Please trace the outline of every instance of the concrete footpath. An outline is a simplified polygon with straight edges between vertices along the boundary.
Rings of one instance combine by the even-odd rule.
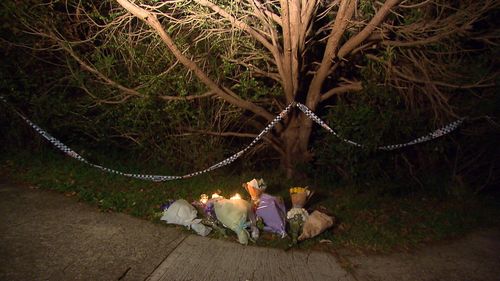
[[[0,280],[192,280],[371,280],[500,280],[500,230],[494,229],[479,231],[462,239],[437,246],[430,246],[413,253],[400,253],[383,256],[363,256],[344,251],[335,254],[313,251],[287,251],[249,246],[191,235],[174,227],[166,227],[118,213],[103,213],[96,208],[66,197],[59,193],[4,183],[0,183]]]

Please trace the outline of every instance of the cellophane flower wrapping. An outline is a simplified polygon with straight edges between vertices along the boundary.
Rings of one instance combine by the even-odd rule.
[[[302,233],[298,238],[299,241],[305,240],[305,239],[314,237],[326,230],[328,228],[332,226],[334,222],[334,218],[323,213],[319,211],[314,211],[307,219],[304,224],[303,228]]]
[[[287,213],[287,218],[290,228],[290,233],[292,240],[293,245],[298,243],[298,237],[300,234],[304,223],[308,217],[308,213],[305,209],[301,208],[291,208]]]
[[[268,187],[263,179],[257,180],[258,179],[254,179],[244,184],[244,187],[251,197],[252,201],[254,204],[258,204],[258,202],[260,199],[260,197],[266,189]]]
[[[246,201],[241,199],[222,199],[214,202],[214,207],[216,216],[218,220],[222,223],[228,228],[232,230],[237,234],[239,242],[247,246],[249,238],[249,232],[245,229],[247,225],[247,214],[250,208],[250,204]]]
[[[287,219],[291,219],[295,217],[295,215],[300,215],[303,221],[307,220],[307,219],[309,215],[307,211],[303,208],[291,208],[287,213]]]
[[[302,188],[304,187],[293,187],[289,189],[290,193],[290,196],[293,208],[303,208],[309,199],[312,194],[308,187]]]
[[[184,199],[179,199],[171,204],[164,212],[163,216],[160,218],[170,224],[174,224],[181,225],[191,228],[200,235],[205,236],[209,234],[212,229],[202,224],[201,223],[201,219],[196,219],[197,215],[196,209]]]
[[[286,220],[285,222],[286,214],[286,210],[283,201],[279,198],[265,193],[261,195],[259,203],[256,209],[256,215],[262,219],[264,223],[264,230],[276,233],[284,237],[286,236]]]
[[[222,236],[227,237],[227,233],[225,228],[219,220],[218,222],[215,212],[214,207],[214,203],[218,200],[223,199],[221,198],[211,198],[213,199],[209,199],[206,203],[199,202],[201,201],[196,201],[192,202],[192,205],[196,207],[200,212],[202,215],[202,220],[201,222],[205,225],[209,226],[222,235]]]
[[[290,233],[292,240],[292,244],[297,244],[298,242],[298,237],[303,226],[304,221],[303,220],[301,215],[299,214],[297,214],[292,217],[293,218],[288,219],[288,220],[290,227]]]

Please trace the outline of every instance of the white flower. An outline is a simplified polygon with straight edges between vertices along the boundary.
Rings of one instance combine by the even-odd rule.
[[[297,214],[302,216],[303,222],[304,220],[305,222],[309,215],[307,211],[303,208],[291,208],[287,213],[287,219],[289,219],[289,220],[295,217]]]

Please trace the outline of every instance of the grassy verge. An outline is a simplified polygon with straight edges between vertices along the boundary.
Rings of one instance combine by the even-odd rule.
[[[325,243],[331,247],[348,247],[366,251],[385,252],[398,249],[409,249],[424,243],[460,236],[477,227],[493,225],[498,225],[498,216],[500,208],[493,199],[475,196],[463,198],[441,198],[419,195],[396,197],[383,192],[385,183],[378,186],[323,186],[315,187],[316,194],[310,203],[311,208],[322,208],[336,217],[336,226],[313,239],[299,243],[298,248],[325,248]],[[197,200],[202,193],[210,194],[218,189],[225,195],[239,193],[248,197],[240,184],[255,177],[263,177],[268,182],[270,194],[282,196],[289,203],[288,189],[294,182],[285,181],[277,172],[269,171],[262,173],[245,172],[236,174],[229,168],[185,180],[156,183],[138,180],[104,173],[56,153],[3,155],[0,159],[1,172],[13,181],[26,183],[44,189],[55,190],[98,206],[101,210],[123,212],[159,223],[160,205],[170,199],[184,198],[189,201]],[[115,163],[108,166],[126,171],[165,174],[169,172],[150,166],[131,163],[122,163],[123,167]],[[257,245],[286,248],[289,241],[266,233],[258,240]]]

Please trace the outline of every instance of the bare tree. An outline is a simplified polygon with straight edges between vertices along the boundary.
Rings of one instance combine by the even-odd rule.
[[[100,103],[123,103],[130,99],[147,97],[140,91],[149,84],[131,86],[113,79],[112,69],[108,72],[91,63],[80,46],[105,34],[116,36],[126,34],[123,44],[132,51],[137,42],[148,39],[151,48],[167,48],[170,54],[161,57],[168,65],[156,74],[161,76],[179,66],[184,67],[190,80],[192,75],[206,87],[205,92],[190,93],[179,96],[166,93],[158,95],[165,102],[180,100],[218,99],[240,110],[248,120],[239,122],[247,132],[216,131],[204,133],[248,138],[273,118],[275,113],[293,101],[299,101],[314,111],[339,95],[363,90],[363,80],[359,69],[371,61],[381,65],[386,79],[380,82],[397,89],[407,97],[408,104],[426,102],[430,103],[436,114],[453,114],[448,95],[449,89],[469,89],[492,86],[497,72],[491,71],[476,78],[466,77],[457,70],[469,50],[459,41],[463,38],[488,46],[498,44],[499,35],[497,31],[492,32],[481,30],[480,25],[486,21],[489,12],[499,8],[500,2],[493,0],[478,1],[468,0],[447,1],[435,0],[388,0],[384,1],[356,0],[323,1],[319,0],[197,0],[183,1],[179,0],[151,1],[116,0],[104,1],[106,9],[78,2],[67,4],[67,13],[74,24],[63,31],[47,24],[40,25],[26,24],[31,33],[47,38],[53,44],[45,48],[61,51],[102,83],[119,90],[109,97],[93,97]],[[299,111],[293,111],[266,139],[280,156],[282,166],[291,178],[297,165],[311,160],[313,155],[309,147],[313,122]],[[259,81],[269,89],[279,89],[281,94],[262,93],[254,98],[237,91],[243,74]],[[238,70],[229,73],[235,77],[222,75],[210,61],[213,56],[220,63],[232,63]],[[92,14],[103,10],[114,16],[97,22]],[[179,38],[190,38],[191,42],[180,42]],[[478,43],[471,43],[475,49]]]

